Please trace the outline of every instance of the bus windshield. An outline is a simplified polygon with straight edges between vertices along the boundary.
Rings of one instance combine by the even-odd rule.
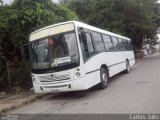
[[[44,39],[36,40],[36,41],[31,43],[31,57],[32,69],[42,69],[51,68],[59,66],[61,66],[75,62],[78,60],[78,52],[76,40],[76,36],[74,32],[66,32],[68,33],[63,33],[56,35],[51,36]]]

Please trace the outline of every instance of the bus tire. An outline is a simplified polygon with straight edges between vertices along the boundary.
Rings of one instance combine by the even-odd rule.
[[[107,88],[109,77],[108,71],[103,67],[100,69],[100,76],[101,82],[99,84],[99,89],[103,89]]]
[[[129,73],[130,71],[130,64],[128,60],[126,62],[126,68],[125,73]]]

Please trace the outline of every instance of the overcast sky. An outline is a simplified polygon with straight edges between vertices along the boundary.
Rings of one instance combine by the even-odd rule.
[[[1,0],[5,3],[3,4],[8,4],[14,0]],[[56,2],[59,0],[52,0]],[[159,0],[159,4],[160,2],[160,0]]]
[[[13,0],[2,0],[4,4],[8,4]]]
[[[14,0],[1,0],[5,3],[3,4],[8,4]],[[52,0],[56,2],[59,0]],[[160,0],[159,0],[159,4],[160,2]]]
[[[14,0],[2,0],[4,4],[8,4],[12,2]],[[59,0],[52,0],[56,2]]]

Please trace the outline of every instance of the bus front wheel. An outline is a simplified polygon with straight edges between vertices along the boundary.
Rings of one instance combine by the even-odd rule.
[[[100,77],[101,81],[99,85],[100,90],[101,89],[103,89],[107,88],[109,77],[108,72],[105,68],[101,68],[100,71]]]

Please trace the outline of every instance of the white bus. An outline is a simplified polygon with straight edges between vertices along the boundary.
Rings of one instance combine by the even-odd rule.
[[[32,76],[33,86],[36,94],[37,93],[62,92],[67,91],[72,91],[85,90],[97,85],[102,89],[106,89],[109,78],[113,76],[122,71],[129,73],[130,71],[130,67],[134,65],[135,59],[131,41],[129,38],[106,31],[83,23],[76,21],[69,21],[67,22],[61,23],[49,26],[36,31],[31,33],[29,42],[30,48],[30,53]]]

